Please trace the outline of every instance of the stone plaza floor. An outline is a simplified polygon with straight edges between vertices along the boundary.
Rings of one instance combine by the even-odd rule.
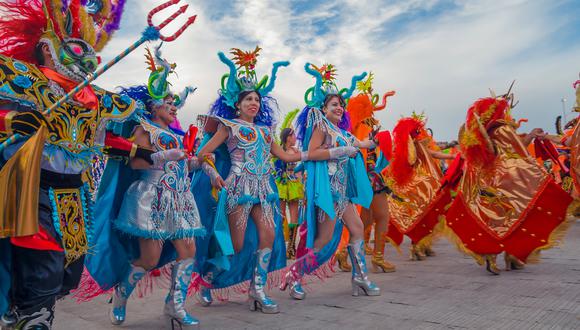
[[[387,247],[387,258],[396,264],[397,272],[388,274],[370,274],[371,279],[381,287],[382,295],[378,297],[351,297],[350,273],[337,273],[325,282],[309,284],[307,299],[303,301],[292,300],[287,293],[274,288],[270,294],[280,304],[281,314],[269,315],[249,311],[245,297],[236,297],[226,303],[217,303],[207,308],[201,307],[192,298],[188,303],[189,312],[201,320],[203,329],[491,329],[580,329],[580,221],[576,221],[567,235],[563,245],[543,253],[541,263],[530,265],[520,271],[503,271],[500,276],[492,276],[470,258],[461,254],[443,237],[434,246],[438,255],[419,262],[407,261],[407,253],[400,255],[391,247]],[[87,303],[79,304],[69,298],[58,302],[54,329],[172,329],[162,315],[165,290],[156,290],[150,297],[129,300],[126,322],[120,327],[109,325],[107,297],[101,297]],[[498,263],[503,269],[503,258],[498,258]],[[402,248],[408,248],[407,241]]]

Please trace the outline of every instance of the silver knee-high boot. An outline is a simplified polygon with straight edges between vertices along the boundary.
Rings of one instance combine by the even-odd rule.
[[[126,307],[127,301],[138,282],[141,280],[146,273],[145,269],[131,264],[128,272],[124,279],[116,286],[115,286],[111,301],[112,303],[112,307],[110,311],[110,319],[113,325],[120,325],[125,321],[126,313]]]
[[[274,314],[279,313],[278,305],[265,294],[265,287],[267,282],[268,268],[270,262],[272,250],[269,248],[261,249],[256,251],[256,262],[250,285],[249,296],[250,310],[255,311],[259,308],[263,313],[270,314]]]
[[[380,296],[380,288],[368,279],[364,247],[364,242],[362,239],[348,245],[348,252],[353,266],[352,273],[352,296],[358,296],[361,291],[368,296]]]
[[[194,265],[194,258],[190,258],[174,262],[172,269],[172,282],[170,290],[166,298],[164,312],[171,320],[172,329],[175,329],[177,323],[179,329],[199,329],[200,321],[188,314],[185,308],[186,300],[189,286],[191,282]]]

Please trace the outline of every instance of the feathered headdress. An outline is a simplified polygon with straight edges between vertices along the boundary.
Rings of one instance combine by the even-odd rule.
[[[219,52],[218,56],[221,61],[229,67],[229,73],[222,76],[221,83],[221,89],[220,94],[223,98],[223,102],[231,108],[235,108],[235,104],[238,100],[239,93],[243,91],[256,91],[263,97],[268,95],[274,88],[278,69],[290,65],[288,61],[274,62],[272,71],[271,78],[266,75],[258,81],[257,75],[255,71],[255,68],[261,48],[257,46],[254,51],[246,52],[236,48],[233,48],[230,53],[234,56],[230,60],[223,52]]]
[[[392,162],[390,165],[390,169],[393,178],[398,185],[403,185],[407,184],[412,176],[413,170],[413,166],[417,159],[416,151],[414,143],[414,140],[427,133],[425,131],[424,122],[420,116],[413,116],[400,119],[397,123],[393,130],[393,139],[394,149]]]
[[[508,99],[501,97],[497,98],[491,97],[478,99],[469,109],[468,112],[464,131],[460,138],[461,149],[467,160],[483,166],[492,164],[495,157],[495,152],[494,147],[488,135],[488,130],[499,120],[505,119],[510,108],[510,104]]]
[[[36,47],[41,39],[48,39],[59,43],[68,38],[82,39],[97,51],[101,51],[113,34],[118,29],[125,2],[125,0],[16,0],[0,2],[0,11],[3,15],[0,19],[0,53],[26,62],[38,63],[34,56]]]
[[[359,94],[350,98],[346,109],[350,116],[352,125],[354,132],[362,124],[366,125],[364,132],[361,132],[362,135],[366,135],[379,123],[374,117],[374,112],[382,110],[386,108],[388,97],[396,94],[393,90],[384,94],[382,104],[378,105],[379,98],[379,94],[375,94],[372,85],[374,78],[374,74],[371,72],[364,81],[360,81],[356,84]],[[363,136],[356,136],[359,138],[363,138]]]
[[[326,96],[332,94],[339,95],[346,101],[351,97],[356,87],[357,82],[358,82],[365,78],[367,74],[366,72],[352,78],[350,88],[339,89],[335,82],[336,74],[336,68],[331,64],[325,64],[319,68],[307,62],[305,66],[305,71],[316,79],[315,85],[307,90],[304,97],[306,103],[308,107],[322,109]]]

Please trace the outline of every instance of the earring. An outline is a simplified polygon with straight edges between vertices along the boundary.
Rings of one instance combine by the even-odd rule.
[[[239,108],[236,108],[235,114],[238,118],[240,116],[240,112]]]

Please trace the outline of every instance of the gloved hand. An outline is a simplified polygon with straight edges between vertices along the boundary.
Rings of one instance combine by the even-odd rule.
[[[349,157],[355,155],[358,151],[357,147],[351,146],[343,146],[341,147],[329,148],[330,158],[328,159],[337,159]]]
[[[152,154],[151,157],[153,164],[152,168],[157,169],[162,169],[167,162],[172,161],[184,160],[187,156],[182,150],[178,149],[171,149],[157,152]]]

